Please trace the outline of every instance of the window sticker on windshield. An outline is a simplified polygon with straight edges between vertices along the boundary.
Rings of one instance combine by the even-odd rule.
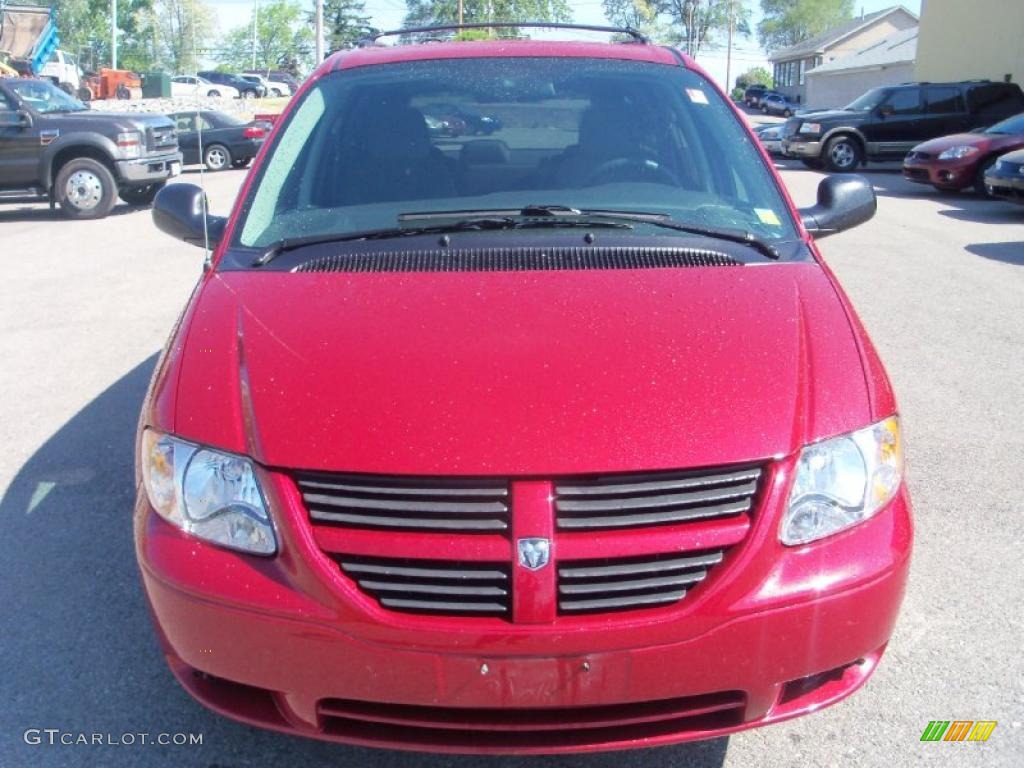
[[[759,220],[764,224],[774,226],[781,226],[781,222],[776,213],[772,209],[754,208],[755,212]]]
[[[706,95],[703,90],[695,88],[687,88],[686,91],[692,103],[708,105],[709,103]]]

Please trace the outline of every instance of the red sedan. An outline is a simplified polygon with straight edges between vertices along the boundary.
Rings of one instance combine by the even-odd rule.
[[[969,133],[946,136],[923,143],[915,147],[905,158],[903,168],[904,176],[911,181],[931,185],[940,190],[955,191],[971,188],[983,195],[987,194],[984,180],[985,174],[995,163],[999,156],[1014,150],[1024,148],[1024,112],[987,128]]]
[[[518,40],[365,47],[329,57],[293,98],[249,174],[229,221],[206,213],[202,189],[169,184],[154,203],[156,225],[181,240],[213,246],[212,258],[162,356],[141,415],[134,531],[142,579],[165,656],[178,681],[201,703],[232,718],[283,732],[349,743],[429,751],[539,753],[623,749],[713,737],[811,712],[851,695],[876,669],[893,631],[908,574],[913,530],[896,402],[878,355],[813,240],[869,220],[877,205],[871,185],[856,175],[826,178],[814,206],[797,211],[742,116],[690,58],[642,40],[608,44]],[[473,114],[507,104],[501,136],[433,142],[422,108],[439,94]]]

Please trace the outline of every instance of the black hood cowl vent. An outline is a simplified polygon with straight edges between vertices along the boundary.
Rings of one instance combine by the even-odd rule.
[[[312,259],[292,268],[292,272],[496,272],[643,269],[666,268],[743,266],[743,262],[717,251],[688,248],[664,247],[524,247],[367,251],[329,255]]]

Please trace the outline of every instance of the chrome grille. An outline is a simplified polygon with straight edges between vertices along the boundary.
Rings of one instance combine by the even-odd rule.
[[[587,479],[564,479],[555,482],[555,503],[557,528],[564,530],[585,530],[639,527],[712,519],[736,515],[750,510],[761,472],[760,467],[751,467],[675,473],[598,477]]]
[[[366,558],[342,556],[337,559],[341,569],[356,582],[362,591],[377,599],[382,606],[393,610],[422,613],[431,612],[464,615],[506,615],[511,610],[511,580],[508,564],[495,563]]]
[[[173,127],[169,126],[164,128],[151,128],[147,129],[148,139],[148,148],[152,150],[167,149],[176,148],[177,144],[176,130]]]
[[[358,527],[430,531],[501,532],[509,527],[508,485],[505,480],[428,478],[392,478],[310,473],[299,473],[296,479],[311,518],[316,521]]]
[[[709,568],[722,560],[723,552],[718,551],[682,556],[664,555],[640,559],[569,562],[558,567],[558,606],[561,613],[577,613],[616,610],[664,605],[677,602],[683,598],[688,590],[705,579]]]

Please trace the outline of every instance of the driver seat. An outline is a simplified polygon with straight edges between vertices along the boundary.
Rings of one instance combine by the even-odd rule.
[[[637,123],[625,104],[620,103],[595,105],[588,108],[581,117],[577,145],[565,154],[558,173],[558,186],[571,188],[583,186],[599,166],[617,158],[642,156],[644,130]]]

